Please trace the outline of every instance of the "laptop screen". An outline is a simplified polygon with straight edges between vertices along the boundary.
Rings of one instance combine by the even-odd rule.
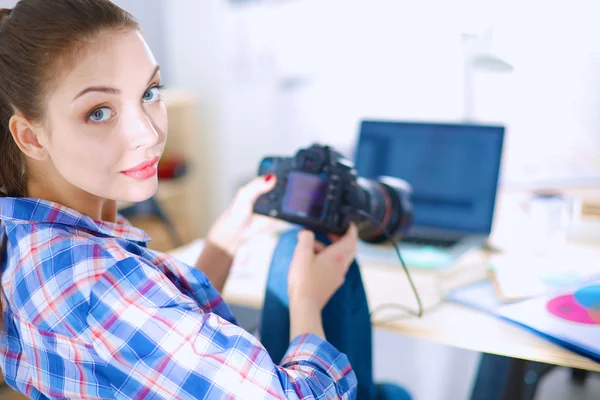
[[[457,124],[379,121],[362,121],[355,156],[355,167],[359,175],[371,179],[384,175],[401,178],[409,182],[413,188],[414,226],[448,229],[469,233],[489,234],[491,231],[499,174],[505,128],[501,126],[489,126],[470,124]]]

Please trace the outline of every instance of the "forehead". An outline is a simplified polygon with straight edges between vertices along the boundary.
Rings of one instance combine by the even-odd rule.
[[[101,85],[115,86],[119,89],[126,90],[127,86],[137,86],[147,84],[148,76],[156,64],[156,60],[140,33],[134,30],[127,31],[107,32],[98,34],[92,39],[85,42],[72,60],[72,64],[59,83],[56,91],[61,95],[73,95],[88,86]]]

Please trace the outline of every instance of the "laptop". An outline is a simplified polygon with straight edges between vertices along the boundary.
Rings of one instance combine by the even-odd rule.
[[[491,232],[498,187],[505,128],[501,126],[474,124],[363,120],[360,124],[360,129],[354,157],[355,168],[359,176],[372,179],[382,176],[391,176],[401,178],[409,182],[413,190],[414,222],[409,234],[401,240],[400,247],[404,259],[408,265],[427,268],[437,268],[450,264],[470,249],[484,245]],[[399,262],[392,248],[361,243],[358,254],[365,258]]]

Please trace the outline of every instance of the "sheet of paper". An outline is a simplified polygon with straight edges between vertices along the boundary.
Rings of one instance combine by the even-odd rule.
[[[503,304],[498,298],[491,283],[487,280],[486,280],[462,286],[455,289],[446,294],[445,298],[446,300],[472,307],[478,310],[494,314],[498,307]]]

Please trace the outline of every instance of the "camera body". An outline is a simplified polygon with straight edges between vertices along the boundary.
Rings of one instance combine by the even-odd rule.
[[[410,184],[397,178],[385,177],[375,181],[358,177],[352,163],[331,147],[313,143],[310,147],[298,150],[293,157],[264,157],[260,163],[257,175],[275,174],[277,179],[275,189],[260,196],[254,206],[254,213],[266,215],[304,226],[312,230],[338,234],[345,233],[351,221],[357,222],[361,239],[372,242],[376,242],[385,240],[380,227],[372,225],[371,218],[365,218],[364,213],[368,214],[397,239],[406,233],[412,222],[412,206],[410,202]]]

